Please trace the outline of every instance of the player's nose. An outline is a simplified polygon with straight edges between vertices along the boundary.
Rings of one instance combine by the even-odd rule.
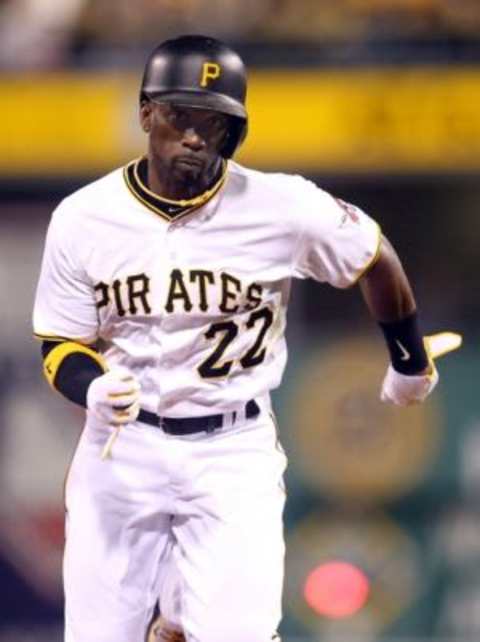
[[[188,147],[196,151],[197,151],[205,147],[205,141],[202,136],[198,133],[194,127],[189,127],[184,132],[183,143]]]

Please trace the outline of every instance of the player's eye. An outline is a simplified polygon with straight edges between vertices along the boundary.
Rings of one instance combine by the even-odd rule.
[[[184,111],[179,109],[171,108],[167,116],[167,119],[170,124],[177,129],[186,129],[189,125],[189,118],[188,114]]]
[[[176,117],[175,121],[177,126],[181,128],[186,127],[188,126],[190,122],[190,118],[188,114],[187,113],[182,111],[178,111],[176,115]]]
[[[219,128],[223,127],[225,124],[225,119],[223,116],[219,115],[211,118],[211,123],[213,127]]]
[[[207,125],[209,129],[212,133],[219,133],[223,131],[226,127],[226,120],[224,116],[220,115],[215,115],[208,119]]]

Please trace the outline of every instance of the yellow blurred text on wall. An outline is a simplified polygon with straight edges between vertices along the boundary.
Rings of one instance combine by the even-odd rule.
[[[239,155],[239,161],[261,168],[271,167],[302,171],[312,170],[338,173],[393,172],[447,172],[480,170],[480,71],[473,68],[391,67],[379,69],[317,70],[275,70],[251,72],[248,106],[250,115],[249,137]],[[145,141],[138,125],[137,111],[139,78],[129,73],[115,75],[93,72],[0,77],[0,172],[5,176],[92,175],[110,169],[143,152]]]

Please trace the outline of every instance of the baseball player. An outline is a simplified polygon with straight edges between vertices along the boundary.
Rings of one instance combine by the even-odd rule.
[[[222,42],[204,36],[185,36],[160,44],[147,61],[140,93],[140,124],[148,139],[146,154],[70,195],[55,209],[48,231],[34,309],[34,332],[42,342],[45,376],[55,390],[86,409],[86,423],[71,466],[66,487],[66,541],[64,566],[66,642],[139,642],[144,639],[159,594],[162,617],[169,619],[161,599],[168,592],[173,632],[161,634],[168,641],[182,632],[188,642],[265,642],[275,639],[281,612],[284,547],[282,530],[284,454],[276,433],[268,393],[280,383],[287,356],[284,334],[291,279],[310,278],[344,289],[358,282],[369,309],[384,333],[391,360],[380,395],[383,400],[403,405],[424,401],[439,379],[418,326],[415,300],[398,257],[373,220],[356,207],[337,200],[302,177],[256,172],[230,160],[247,133],[245,68],[239,56]],[[167,578],[170,565],[174,568],[174,580]]]

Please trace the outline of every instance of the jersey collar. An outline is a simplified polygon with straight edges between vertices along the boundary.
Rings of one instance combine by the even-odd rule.
[[[157,214],[162,218],[168,221],[173,221],[199,208],[212,199],[222,186],[225,181],[227,173],[227,162],[223,161],[221,176],[215,184],[203,193],[191,199],[173,200],[162,197],[149,190],[146,184],[146,158],[144,157],[131,161],[124,169],[123,174],[127,187],[136,199],[149,209]]]

